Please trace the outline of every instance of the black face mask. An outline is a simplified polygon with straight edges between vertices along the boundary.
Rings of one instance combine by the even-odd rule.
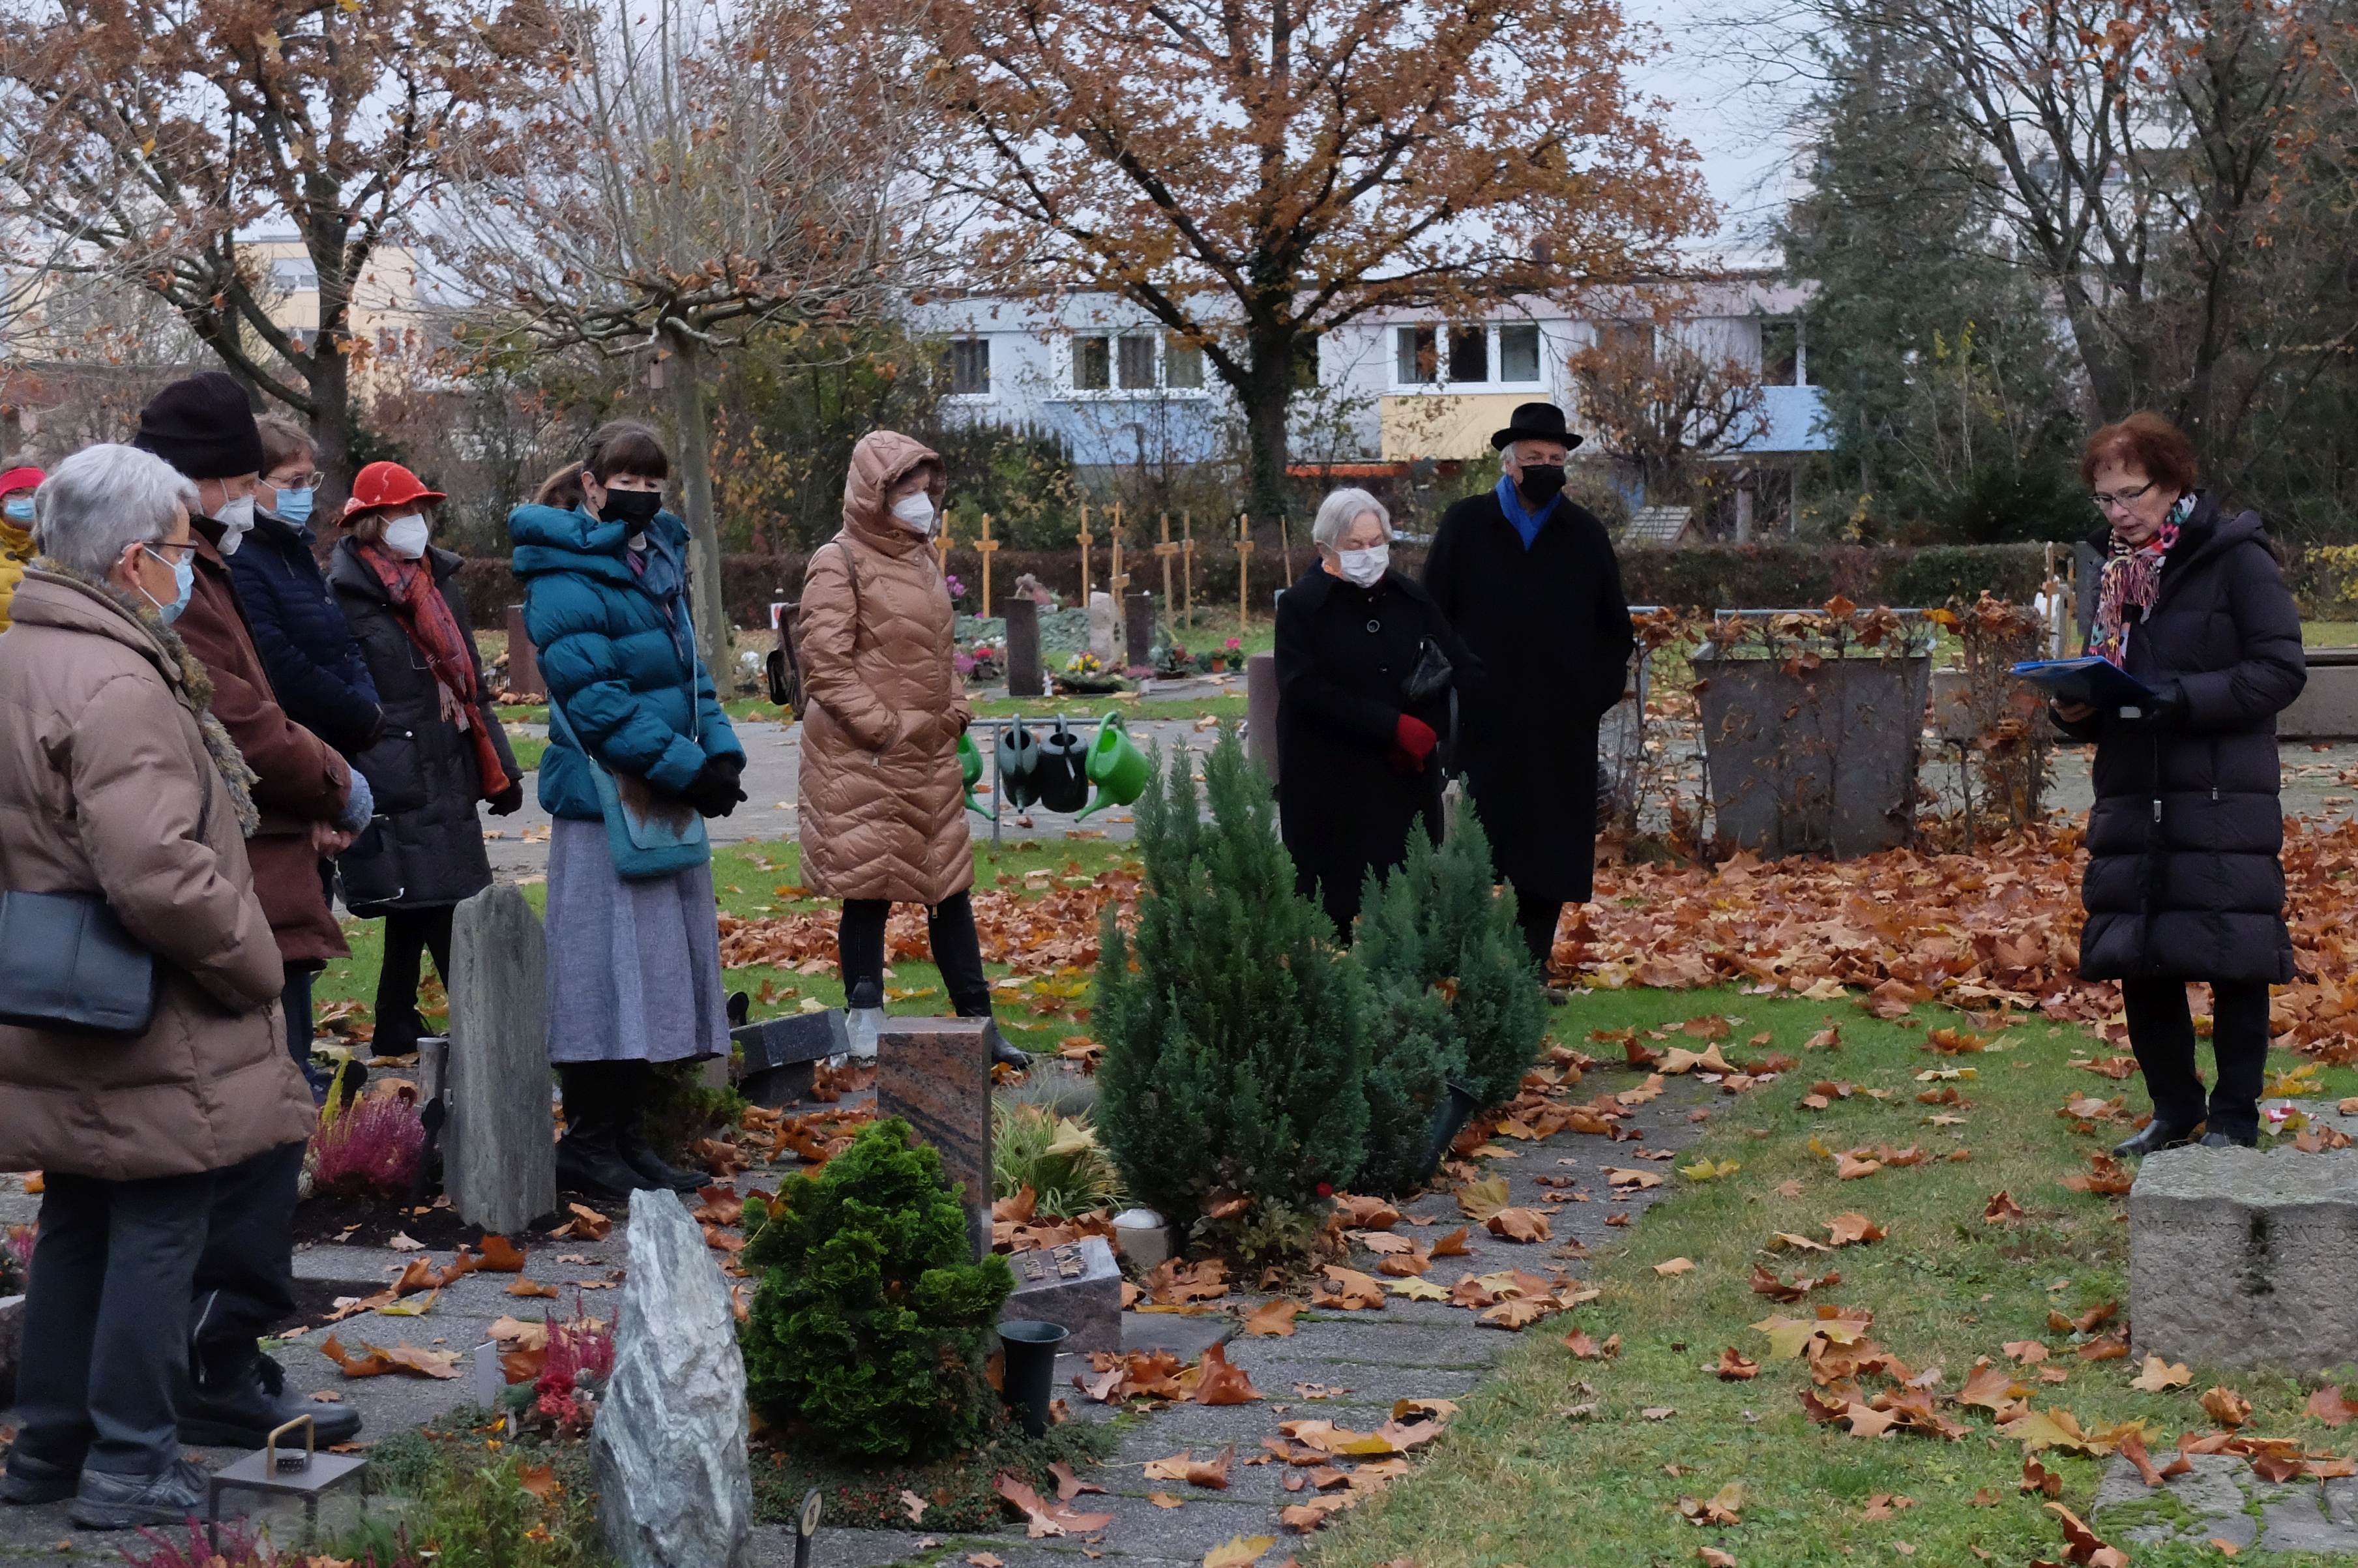
[[[1562,465],[1525,465],[1516,488],[1526,503],[1535,507],[1546,504],[1564,488],[1566,472]]]
[[[600,515],[604,522],[622,522],[633,535],[644,532],[661,508],[662,499],[660,492],[653,492],[609,490]]]

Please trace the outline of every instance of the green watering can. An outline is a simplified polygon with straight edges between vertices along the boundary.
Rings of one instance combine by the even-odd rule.
[[[1119,712],[1108,712],[1100,721],[1097,739],[1087,754],[1086,772],[1098,789],[1095,799],[1078,815],[1083,818],[1108,806],[1131,806],[1142,795],[1152,774],[1152,763],[1127,733]]]
[[[980,778],[984,770],[983,759],[969,732],[961,732],[957,747],[967,807],[985,816],[990,815],[988,809],[978,803],[972,793],[973,786]]]

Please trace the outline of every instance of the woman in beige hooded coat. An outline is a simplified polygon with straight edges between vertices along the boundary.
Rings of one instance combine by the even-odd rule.
[[[932,543],[946,490],[946,471],[938,456],[905,435],[878,430],[857,443],[846,483],[842,530],[810,558],[800,607],[798,645],[807,691],[800,757],[800,838],[804,881],[816,891],[844,900],[838,943],[856,1055],[871,1056],[882,1019],[885,922],[893,902],[926,905],[932,952],[957,1015],[989,1018],[991,1005],[968,893],[975,875],[957,748],[972,713],[953,661],[955,614]]]

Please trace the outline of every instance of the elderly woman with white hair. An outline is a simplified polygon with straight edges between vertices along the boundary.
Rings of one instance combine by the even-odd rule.
[[[1451,687],[1479,679],[1473,659],[1422,584],[1390,568],[1390,515],[1379,501],[1362,489],[1341,489],[1325,497],[1313,527],[1323,569],[1306,575],[1280,598],[1275,659],[1282,697],[1278,726],[1281,828],[1304,896],[1315,896],[1347,938],[1359,910],[1367,872],[1387,872],[1405,860],[1409,832],[1420,823],[1437,840],[1441,831],[1442,744],[1448,730]]]
[[[252,879],[245,841],[257,826],[252,773],[209,707],[210,680],[170,626],[190,598],[194,486],[161,459],[125,446],[97,446],[69,458],[38,491],[38,557],[18,586],[0,664],[0,935],[14,960],[0,985],[0,1170],[46,1173],[17,1385],[18,1433],[0,1477],[0,1499],[15,1505],[70,1501],[72,1520],[92,1530],[176,1524],[205,1506],[207,1472],[180,1457],[175,1392],[189,1376],[192,1283],[207,1238],[216,1173],[309,1135],[313,1101],[280,1033],[281,958]]]

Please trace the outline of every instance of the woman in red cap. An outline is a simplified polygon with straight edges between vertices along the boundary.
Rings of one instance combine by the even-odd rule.
[[[19,466],[0,473],[0,631],[5,631],[10,623],[10,608],[17,584],[36,552],[32,542],[35,492],[47,476],[38,467]]]
[[[476,804],[488,801],[494,815],[513,814],[523,804],[522,776],[494,711],[458,576],[462,557],[430,544],[437,507],[446,498],[399,464],[379,460],[356,474],[328,579],[366,661],[386,719],[383,735],[354,760],[375,791],[377,816],[372,831],[340,860],[346,903],[356,916],[386,918],[383,958],[375,1004],[374,1054],[394,1056],[413,1051],[423,1027],[416,1008],[421,957],[429,951],[447,985],[452,916],[456,904],[490,885],[492,878]]]

